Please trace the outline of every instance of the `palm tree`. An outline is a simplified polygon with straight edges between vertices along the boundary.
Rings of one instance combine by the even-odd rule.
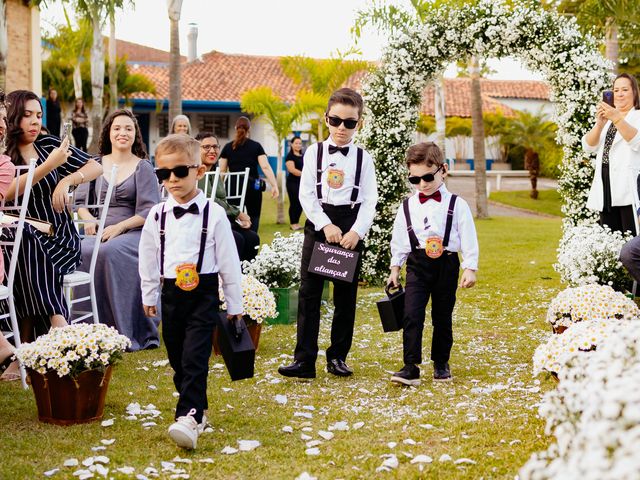
[[[170,54],[169,77],[169,122],[178,115],[182,113],[181,102],[181,72],[180,57],[179,34],[179,23],[181,11],[182,0],[167,0],[168,15],[170,20]]]
[[[355,52],[349,51],[342,53],[338,51],[337,54],[328,59],[317,59],[301,56],[289,56],[281,58],[281,65],[285,74],[298,84],[307,95],[315,96],[312,103],[317,106],[314,110],[319,119],[323,118],[327,103],[332,92],[341,87],[353,74],[370,68],[370,64],[366,61],[350,60],[346,58]],[[324,137],[324,124],[320,119],[317,126],[318,130],[317,140],[321,141]]]
[[[539,155],[555,143],[556,130],[557,128],[553,122],[547,120],[546,116],[540,112],[536,114],[524,111],[518,111],[515,118],[511,120],[503,137],[503,141],[514,145],[521,146],[525,149],[525,169],[529,170],[529,174],[531,185],[530,197],[534,199],[538,199],[537,180],[540,169]]]
[[[618,73],[619,57],[619,36],[623,32],[630,42],[627,47],[633,54],[636,50],[638,39],[636,24],[640,21],[640,12],[637,0],[561,0],[557,6],[559,12],[574,16],[583,29],[597,35],[604,35],[605,41],[605,55],[614,65],[614,73]],[[548,4],[554,5],[556,2],[546,0]]]
[[[488,207],[486,185],[486,165],[484,123],[482,112],[482,100],[480,82],[479,62],[477,56],[472,56],[470,62],[471,89],[472,109],[471,107],[472,119],[472,129],[474,158],[476,202],[476,218],[488,218]]]
[[[285,192],[283,160],[282,148],[284,141],[291,132],[294,123],[310,112],[315,111],[326,103],[323,98],[311,92],[303,91],[298,94],[294,103],[289,104],[275,94],[271,88],[266,86],[252,89],[244,93],[241,99],[241,110],[250,114],[263,117],[271,127],[278,142],[277,158],[279,183],[281,186],[277,209],[277,223],[282,225],[285,221],[284,216],[284,196]]]

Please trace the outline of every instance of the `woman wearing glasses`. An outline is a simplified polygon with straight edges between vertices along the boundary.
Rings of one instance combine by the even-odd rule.
[[[138,268],[138,249],[142,226],[152,206],[159,202],[159,190],[153,167],[149,161],[136,118],[130,111],[122,109],[114,112],[105,120],[100,137],[99,150],[104,171],[102,180],[76,193],[77,202],[82,202],[86,195],[95,195],[96,184],[100,187],[99,197],[104,200],[113,165],[117,166],[117,177],[114,182],[112,197],[108,202],[109,208],[95,270],[95,290],[100,293],[98,299],[98,310],[100,322],[114,327],[122,334],[127,336],[132,342],[131,351],[160,346],[157,327],[158,319],[146,317],[143,310]],[[83,263],[80,269],[88,272],[95,237],[86,237],[82,242]],[[97,224],[86,224],[85,233],[95,236]],[[79,214],[84,219],[94,218],[87,209],[80,209]],[[86,296],[87,292],[78,292],[80,296]]]
[[[202,191],[206,191],[209,197],[215,196],[215,202],[223,207],[231,224],[234,237],[240,259],[250,261],[256,256],[260,240],[256,232],[250,229],[251,225],[251,218],[245,213],[240,211],[239,208],[229,203],[226,197],[226,191],[221,177],[215,192],[211,192],[213,185],[213,176],[206,176],[198,182],[198,186]],[[220,150],[218,139],[211,132],[199,132],[195,138],[200,142],[201,150],[201,161],[206,167],[207,172],[215,170]],[[205,190],[205,182],[209,181],[209,184]]]
[[[258,232],[262,203],[262,192],[265,188],[263,182],[259,177],[258,166],[261,167],[271,187],[271,198],[278,198],[279,192],[277,182],[264,150],[261,144],[249,138],[250,120],[243,116],[238,118],[235,125],[236,134],[235,139],[224,146],[220,156],[220,168],[223,173],[228,170],[232,172],[244,171],[248,167],[250,177],[245,199],[246,210],[251,220],[251,230]]]

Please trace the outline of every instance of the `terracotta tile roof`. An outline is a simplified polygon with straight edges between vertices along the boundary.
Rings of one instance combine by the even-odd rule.
[[[116,39],[116,53],[117,57],[125,56],[128,62],[133,63],[138,62],[169,63],[170,54],[166,51],[122,40]],[[186,60],[186,57],[181,56],[182,61]],[[107,42],[108,42],[108,37],[104,37]]]
[[[271,87],[278,96],[292,101],[298,89],[296,84],[283,73],[279,57],[228,54],[213,51],[204,55],[201,62],[183,63],[182,80],[182,95],[184,100],[196,100],[230,102],[238,102],[245,91],[262,85]],[[499,108],[507,115],[513,115],[513,110],[496,100],[500,98],[514,98],[544,100],[549,98],[548,86],[543,82],[535,81],[515,81],[481,80],[481,86],[483,97],[483,112],[494,112]],[[446,107],[448,116],[471,117],[470,85],[470,79],[466,78],[445,79]],[[144,74],[156,85],[157,95],[142,94],[134,95],[133,98],[148,99],[168,99],[169,85],[168,78],[169,74],[168,65],[159,65],[134,64],[130,72]],[[433,85],[424,90],[422,112],[428,115],[434,114]],[[359,89],[365,72],[354,74],[344,85]]]
[[[511,98],[537,100],[549,100],[549,90],[546,83],[539,81],[512,81],[481,79],[481,89],[483,104],[483,112],[490,112],[495,113],[498,109],[508,116],[514,115],[514,111],[509,107],[495,99],[506,98]],[[446,111],[447,116],[471,117],[471,78],[456,78],[454,79],[445,79],[445,89]],[[430,84],[423,93],[422,113],[434,116],[434,87]]]

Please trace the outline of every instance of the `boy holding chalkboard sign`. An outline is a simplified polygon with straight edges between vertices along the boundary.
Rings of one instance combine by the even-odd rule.
[[[409,172],[408,181],[416,187],[416,192],[404,201],[396,216],[391,243],[391,273],[386,283],[398,287],[400,268],[406,261],[407,267],[403,337],[404,367],[390,378],[392,382],[407,385],[418,385],[420,381],[420,371],[418,366],[422,361],[422,338],[427,302],[431,296],[431,312],[433,329],[431,357],[434,363],[434,380],[447,381],[452,379],[448,362],[453,341],[452,326],[452,314],[456,298],[459,270],[464,269],[459,284],[462,289],[475,286],[479,251],[473,217],[466,201],[449,192],[444,184],[447,169],[442,152],[433,142],[412,145],[407,152],[406,161]],[[463,261],[461,266],[457,252],[462,252]]]
[[[299,198],[307,219],[301,265],[301,284],[299,294],[297,329],[297,343],[292,364],[277,369],[282,376],[302,378],[316,378],[315,362],[317,357],[321,299],[325,278],[333,277],[335,310],[331,331],[331,346],[326,350],[327,372],[337,376],[350,376],[353,372],[345,362],[352,343],[360,262],[358,261],[351,281],[339,280],[346,258],[342,259],[337,253],[332,257],[335,263],[314,267],[309,271],[311,257],[316,241],[358,252],[362,250],[363,240],[373,222],[378,195],[373,158],[366,152],[353,144],[353,137],[360,126],[363,107],[362,97],[352,89],[344,88],[333,93],[329,100],[325,118],[330,134],[328,140],[309,146],[304,156]]]

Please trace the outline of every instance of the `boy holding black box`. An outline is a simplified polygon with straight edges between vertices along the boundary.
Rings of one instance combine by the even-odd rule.
[[[317,357],[321,299],[325,277],[308,271],[315,242],[325,242],[358,252],[362,250],[363,240],[372,225],[378,196],[374,163],[370,155],[361,148],[353,145],[353,137],[361,123],[363,104],[362,97],[352,89],[344,88],[334,92],[329,100],[325,118],[330,134],[327,140],[311,146],[305,151],[299,196],[300,201],[307,218],[302,256],[297,326],[297,343],[292,364],[277,369],[282,376],[302,378],[316,378],[315,362]],[[351,282],[334,280],[334,302],[335,308],[331,331],[331,346],[326,350],[327,372],[337,376],[350,376],[353,372],[345,362],[352,343],[360,263],[359,259]]]
[[[168,434],[179,447],[194,449],[199,436],[207,422],[203,412],[208,408],[206,395],[208,363],[212,347],[212,333],[219,314],[218,275],[222,280],[229,321],[240,321],[242,316],[241,268],[230,225],[224,210],[212,200],[207,200],[196,184],[204,176],[205,166],[200,163],[199,142],[184,134],[173,134],[163,139],[156,148],[156,175],[169,194],[168,200],[153,207],[148,215],[141,234],[139,253],[139,268],[145,314],[151,317],[156,316],[156,303],[161,289],[162,332],[169,360],[174,372],[174,383],[179,394],[174,423],[169,427]]]
[[[434,363],[434,380],[447,381],[452,379],[448,362],[453,341],[452,326],[452,314],[455,303],[460,263],[458,252],[463,256],[463,272],[459,287],[468,288],[475,286],[479,251],[473,217],[466,201],[449,192],[444,184],[447,169],[442,152],[433,142],[412,145],[407,152],[406,161],[409,172],[409,182],[417,187],[415,194],[404,200],[396,215],[391,242],[391,272],[386,284],[398,287],[400,267],[407,261],[407,272],[403,337],[404,367],[390,378],[392,382],[407,385],[418,385],[420,381],[420,371],[418,366],[422,361],[422,337],[427,303],[430,296],[432,301],[431,312],[433,329],[431,358]]]

